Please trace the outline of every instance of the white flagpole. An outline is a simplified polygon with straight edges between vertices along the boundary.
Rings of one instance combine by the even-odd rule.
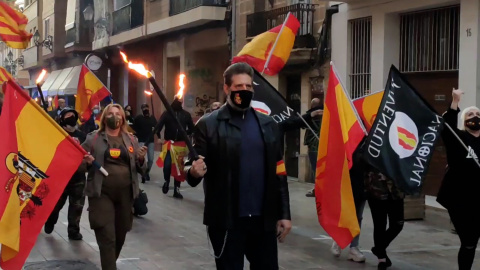
[[[372,96],[381,92],[383,92],[386,90],[380,90],[382,91],[372,92],[369,94],[353,99],[351,100],[354,101],[365,98],[371,96]]]
[[[262,71],[261,73],[262,77],[265,70],[265,68],[266,70],[277,45],[280,37],[285,27],[286,23],[288,20],[291,14],[291,12],[289,12],[284,22],[283,23],[281,28],[278,34],[274,44],[271,49],[269,53],[269,55]]]
[[[340,83],[344,92],[344,93],[349,101],[354,112],[361,127],[364,132],[365,135],[368,135],[368,132],[367,132],[365,127],[351,99],[349,94],[346,91],[345,85],[342,81],[342,80],[338,74],[338,73],[332,60],[330,63],[334,72]]]

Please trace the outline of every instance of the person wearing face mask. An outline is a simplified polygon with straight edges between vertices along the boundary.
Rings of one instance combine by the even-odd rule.
[[[166,141],[171,141],[175,142],[184,141],[178,129],[177,124],[175,118],[178,119],[183,128],[187,133],[187,135],[191,135],[194,129],[194,125],[190,113],[183,109],[182,104],[182,100],[175,97],[175,98],[171,105],[175,115],[174,119],[169,112],[165,111],[162,115],[159,121],[158,127],[158,131],[157,135],[159,139],[162,144]],[[162,187],[162,193],[167,194],[168,193],[171,174],[172,163],[171,154],[169,150],[165,157],[163,168],[164,177],[165,181]],[[183,199],[183,196],[180,192],[180,184],[182,183],[176,180],[174,182],[174,192],[173,197],[179,199]],[[165,126],[164,137],[162,140],[160,133]]]
[[[95,120],[99,117],[100,111],[99,107],[100,106],[96,105],[92,108],[92,113],[90,118],[85,122],[83,124],[81,127],[81,130],[87,134],[92,132],[98,129],[99,127]]]
[[[466,108],[462,111],[460,119],[462,128],[458,129],[457,121],[460,110],[458,105],[463,94],[462,90],[453,90],[452,94],[453,100],[449,108],[443,115],[444,120],[454,131],[465,145],[464,147],[461,143],[447,127],[443,128],[442,135],[443,141],[445,145],[447,157],[447,169],[436,200],[447,209],[451,220],[460,239],[461,244],[458,256],[458,260],[459,270],[467,270],[471,269],[475,256],[475,252],[480,236],[480,218],[473,210],[479,206],[478,199],[478,190],[480,190],[480,181],[478,181],[478,175],[480,175],[480,168],[476,162],[480,153],[480,109],[474,106]]]
[[[127,122],[129,127],[133,130],[134,120],[132,107],[130,105],[126,105],[124,109],[125,111]]]
[[[68,197],[69,202],[68,213],[68,238],[72,240],[82,240],[83,236],[80,232],[80,221],[85,201],[84,191],[86,178],[85,175],[85,171],[80,168],[74,174],[70,180],[56,205],[45,224],[44,229],[45,233],[50,234],[54,231],[54,227],[58,220],[59,214],[66,202]],[[72,108],[67,107],[62,110],[59,117],[59,124],[72,138],[80,144],[84,142],[87,136],[82,132],[76,129],[78,117],[78,113]]]
[[[151,115],[148,104],[142,104],[141,106],[142,114],[137,116],[134,120],[133,128],[141,146],[145,145],[145,143],[154,130],[157,123],[155,117]],[[147,146],[148,149],[147,156],[148,161],[146,174],[142,178],[142,183],[145,183],[145,181],[150,181],[150,171],[153,164],[154,152],[154,144],[153,139]]]
[[[273,118],[256,111],[251,106],[253,95],[253,70],[247,63],[235,63],[224,71],[224,90],[227,96],[227,104],[200,119],[195,126],[194,135],[194,146],[201,158],[197,160],[187,160],[185,168],[188,183],[194,187],[204,180],[205,196],[204,223],[207,227],[208,236],[213,246],[217,269],[243,269],[245,255],[249,261],[251,269],[279,269],[277,240],[283,242],[291,229],[291,223],[288,187],[280,144],[283,143],[278,127]]]
[[[117,104],[110,104],[104,110],[100,119],[100,126],[99,130],[89,134],[82,147],[95,158],[87,162],[88,176],[85,193],[89,201],[88,215],[91,229],[94,230],[100,253],[101,265],[103,270],[116,270],[116,262],[124,243],[127,232],[131,230],[133,221],[133,207],[134,199],[138,197],[139,189],[138,173],[143,174],[146,168],[145,155],[147,150],[146,146],[140,147],[136,138],[127,131],[127,125],[123,108]],[[94,159],[98,161],[105,169],[110,174],[106,177],[90,165]]]

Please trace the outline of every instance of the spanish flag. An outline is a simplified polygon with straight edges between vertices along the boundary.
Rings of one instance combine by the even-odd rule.
[[[162,147],[162,151],[156,163],[158,167],[163,168],[167,153],[170,152],[170,156],[172,164],[171,169],[171,176],[173,176],[176,181],[183,182],[185,181],[184,164],[184,159],[188,154],[188,149],[185,142],[181,141],[173,142],[175,141],[166,141]]]
[[[82,65],[81,73],[79,79],[77,94],[75,104],[75,110],[79,113],[79,117],[82,123],[89,120],[92,114],[92,108],[97,105],[105,98],[111,95],[110,92],[98,78],[89,68],[84,65]]]
[[[365,125],[367,132],[369,132],[374,122],[379,108],[383,97],[384,92],[383,90],[378,92],[353,100],[353,103],[361,119]]]
[[[16,49],[26,49],[33,35],[24,30],[29,20],[25,15],[9,6],[6,2],[0,0],[0,38],[10,47]]]
[[[272,76],[278,73],[285,65],[289,57],[294,45],[295,37],[300,26],[300,24],[296,17],[289,12],[286,19],[283,24],[257,36],[244,46],[237,56],[233,58],[232,63],[243,62],[247,63],[258,71],[266,74]]]
[[[352,155],[366,133],[362,124],[359,120],[353,106],[332,65],[330,72],[329,85],[326,95],[318,153],[315,187],[317,212],[320,224],[342,249],[346,247],[360,231],[359,225],[357,220],[349,172],[352,165]]]
[[[12,80],[13,82],[13,78],[12,76],[5,68],[1,67],[0,68],[0,84],[1,84],[9,80]]]
[[[85,152],[61,127],[57,125],[37,103],[33,100],[13,81],[9,80],[5,85],[5,100],[0,118],[0,130],[4,131],[0,143],[0,237],[1,251],[0,268],[8,270],[20,270],[24,264],[44,224],[55,206],[68,182],[81,163]]]

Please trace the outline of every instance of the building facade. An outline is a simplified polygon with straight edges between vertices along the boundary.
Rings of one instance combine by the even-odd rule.
[[[479,104],[480,97],[479,90],[480,71],[479,66],[480,2],[475,0],[447,1],[443,0],[405,1],[357,1],[351,0],[339,5],[339,12],[333,16],[332,39],[332,58],[342,78],[347,84],[353,97],[361,96],[366,90],[377,91],[384,89],[390,66],[395,65],[419,91],[426,100],[441,114],[447,109],[451,101],[451,92],[454,87],[466,91],[461,103],[462,108]],[[425,195],[436,195],[445,170],[446,156],[443,144],[441,141],[437,146],[424,187]]]

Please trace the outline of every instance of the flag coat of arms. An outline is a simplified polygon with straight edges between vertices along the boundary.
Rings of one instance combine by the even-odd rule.
[[[316,171],[315,188],[315,194],[318,218],[321,225],[343,250],[359,233],[360,229],[357,218],[352,189],[349,170],[352,166],[352,157],[355,150],[364,137],[366,132],[351,102],[332,65],[330,72],[329,84],[325,99],[325,103],[320,134]]]
[[[406,80],[396,68],[392,65],[389,75],[384,95],[372,128],[367,138],[365,146],[365,156],[368,162],[394,181],[399,188],[407,194],[418,194],[421,190],[422,184],[427,172],[429,164],[435,150],[434,146],[440,137],[443,126],[443,118],[434,111],[431,107]]]
[[[89,120],[92,114],[92,108],[97,105],[103,100],[112,94],[110,92],[98,78],[86,65],[82,65],[81,73],[80,73],[78,86],[77,95],[75,103],[75,109],[79,114],[79,118],[83,122]]]
[[[246,44],[238,54],[232,61],[233,63],[242,62],[248,63],[250,65],[256,70],[271,76],[276,75],[286,64],[290,56],[291,51],[293,48],[296,35],[300,26],[298,19],[293,14],[289,13],[284,23],[265,32],[254,37],[250,42]]]
[[[171,176],[173,176],[176,181],[183,182],[185,181],[184,164],[184,159],[188,154],[188,149],[185,142],[181,141],[176,142],[172,141],[166,141],[162,147],[162,151],[157,161],[157,166],[163,169],[166,156],[168,152],[170,152],[171,164]]]
[[[374,122],[383,97],[384,91],[373,93],[369,95],[353,100],[353,103],[358,113],[366,128],[367,132],[369,132]]]
[[[61,195],[68,182],[81,163],[85,152],[61,127],[57,125],[37,103],[33,100],[13,81],[9,80],[4,86],[5,95],[3,108],[0,118],[0,130],[9,131],[3,133],[0,142],[0,236],[1,251],[0,268],[8,270],[20,270],[25,262],[36,241],[38,235]]]

